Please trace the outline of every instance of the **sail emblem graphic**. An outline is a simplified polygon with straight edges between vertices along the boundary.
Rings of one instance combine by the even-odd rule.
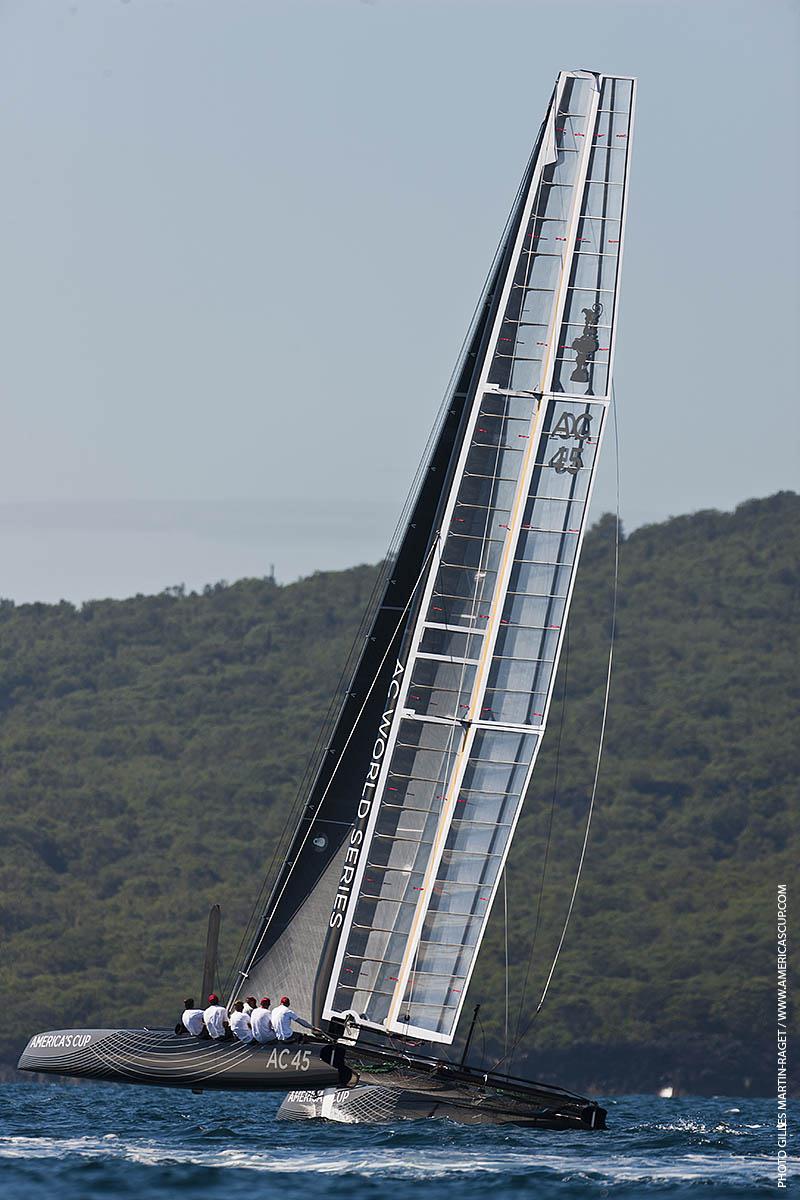
[[[598,301],[589,308],[582,309],[582,314],[584,318],[584,327],[582,332],[570,345],[576,351],[577,359],[576,366],[570,377],[570,382],[588,383],[590,378],[589,367],[599,347],[599,342],[597,336],[597,326],[603,311],[603,304]]]

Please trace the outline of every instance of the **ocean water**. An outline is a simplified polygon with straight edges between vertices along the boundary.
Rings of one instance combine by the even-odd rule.
[[[96,1084],[76,1086],[58,1082],[44,1085],[12,1084],[0,1085],[0,1192],[5,1200],[27,1200],[32,1197],[79,1200],[95,1196],[162,1198],[183,1195],[207,1200],[283,1196],[291,1200],[320,1197],[418,1197],[495,1200],[513,1196],[552,1197],[751,1197],[774,1192],[777,1178],[776,1105],[771,1100],[631,1097],[608,1099],[609,1129],[602,1133],[547,1132],[486,1126],[471,1128],[444,1121],[416,1121],[383,1126],[274,1122],[280,1096],[231,1093],[194,1095],[182,1091]]]

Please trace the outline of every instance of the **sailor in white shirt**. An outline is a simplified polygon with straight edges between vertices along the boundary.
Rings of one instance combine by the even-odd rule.
[[[280,1003],[272,1011],[272,1024],[277,1040],[285,1042],[299,1041],[302,1035],[292,1030],[292,1022],[296,1022],[305,1028],[312,1029],[311,1025],[292,1010],[290,1006],[290,999],[286,996],[282,996]]]
[[[256,1009],[258,1003],[255,996],[247,996],[244,1002],[244,1012],[249,1015]]]
[[[220,1004],[218,996],[213,993],[208,996],[209,1005],[205,1010],[203,1014],[204,1023],[210,1037],[214,1039],[225,1039],[228,1026],[228,1016],[226,1008]]]
[[[244,1010],[244,1002],[240,1000],[235,1002],[234,1007],[230,1014],[229,1023],[231,1031],[236,1039],[242,1042],[251,1042],[253,1038],[251,1027],[250,1017]]]
[[[184,1009],[181,1019],[181,1023],[188,1033],[194,1036],[201,1036],[204,1029],[204,1017],[203,1010],[195,1007],[195,1003],[193,998],[188,998],[184,1000]]]
[[[263,997],[260,1006],[254,1009],[250,1017],[252,1033],[255,1041],[262,1044],[276,1041],[276,1035],[272,1026],[270,1006],[271,1002],[269,997]]]

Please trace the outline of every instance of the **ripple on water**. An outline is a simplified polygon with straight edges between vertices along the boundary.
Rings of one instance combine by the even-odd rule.
[[[357,1181],[360,1196],[384,1195],[391,1184],[391,1200],[416,1198],[419,1183],[434,1184],[438,1200],[470,1200],[491,1190],[493,1200],[503,1200],[535,1186],[537,1198],[614,1194],[622,1196],[695,1196],[699,1187],[715,1197],[751,1197],[774,1189],[774,1149],[770,1101],[682,1099],[665,1102],[651,1097],[620,1097],[613,1106],[611,1130],[601,1134],[533,1131],[508,1127],[466,1127],[447,1122],[425,1121],[386,1126],[332,1125],[320,1123],[273,1123],[280,1098],[206,1094],[188,1101],[185,1093],[93,1085],[84,1087],[9,1085],[0,1087],[0,1115],[5,1130],[0,1142],[6,1200],[25,1200],[45,1194],[58,1200],[77,1200],[94,1193],[156,1198],[184,1191],[231,1200],[249,1198],[256,1177],[285,1181],[294,1199],[351,1194]]]

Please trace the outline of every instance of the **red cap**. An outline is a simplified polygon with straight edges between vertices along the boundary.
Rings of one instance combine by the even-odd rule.
[[[290,1001],[288,996],[282,996],[281,999],[280,1003],[283,1005],[289,1005]]]
[[[211,993],[208,997],[208,1001],[211,1005],[211,1003],[218,1003],[219,999],[216,993]]]
[[[269,997],[262,997],[261,1002],[260,1002],[262,1006],[268,1006],[271,1002]]]

